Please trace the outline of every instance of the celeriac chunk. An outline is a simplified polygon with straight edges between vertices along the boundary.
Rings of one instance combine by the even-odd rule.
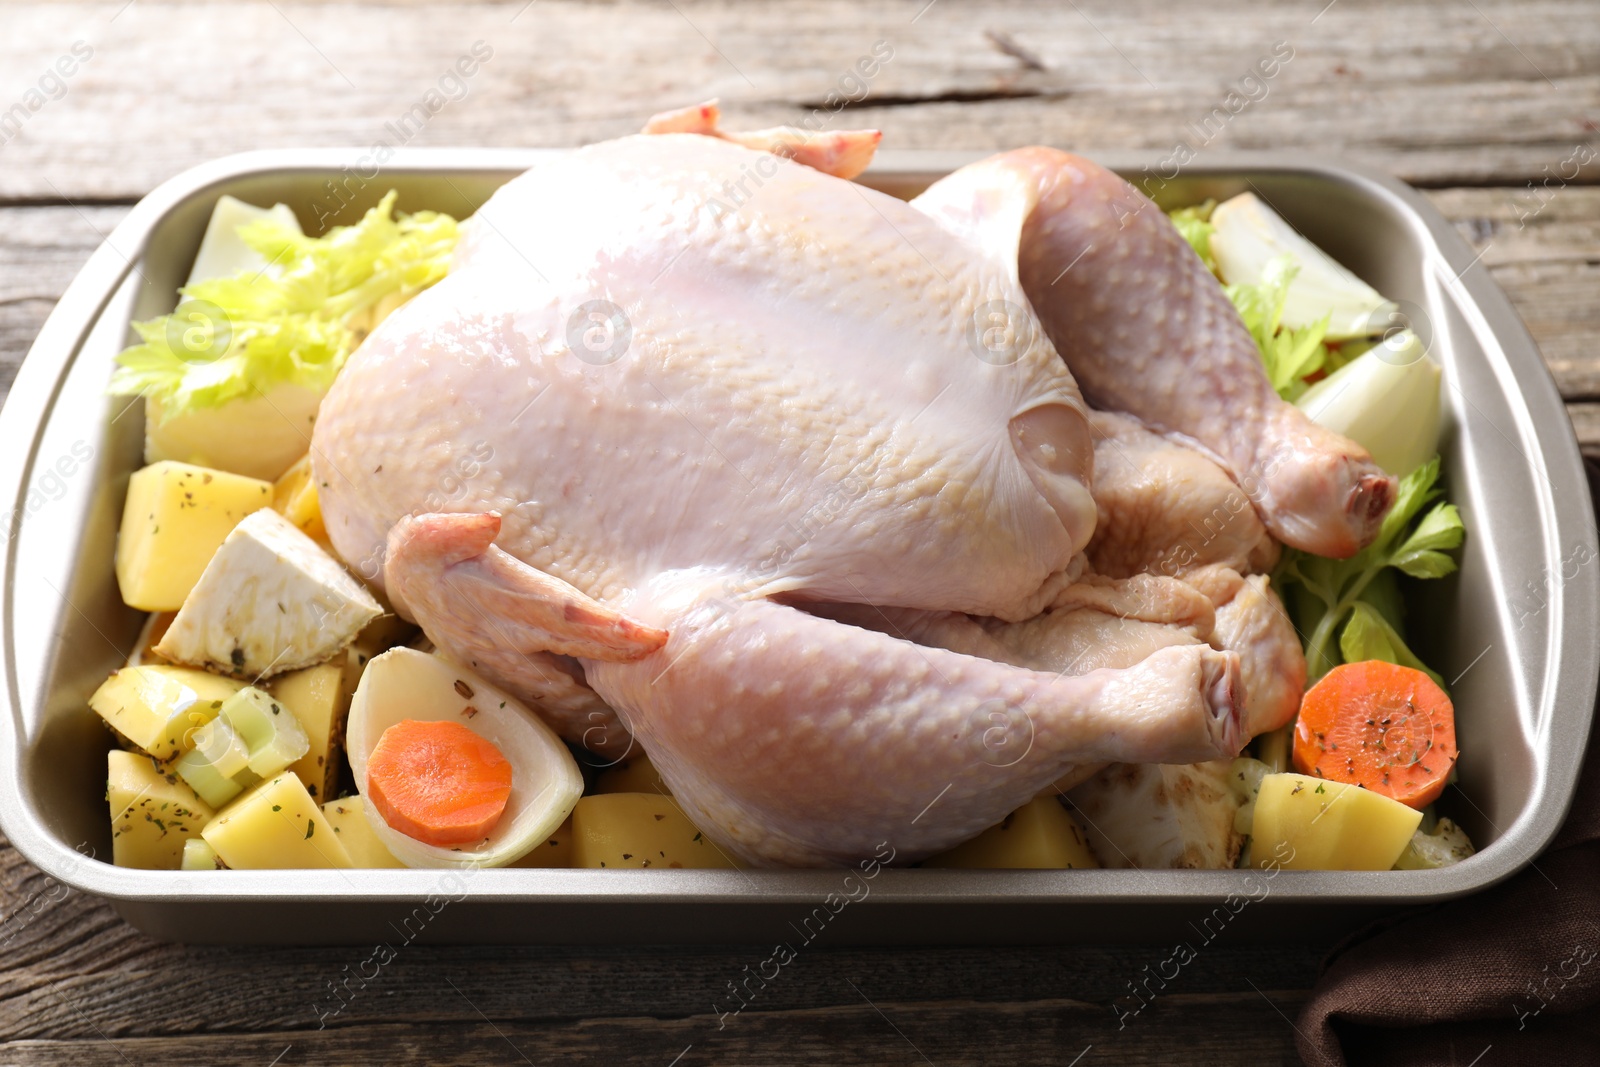
[[[203,828],[201,835],[230,869],[317,869],[354,867],[351,857],[299,779],[291,773],[285,772],[259,782]]]
[[[169,461],[155,463],[131,475],[117,544],[115,568],[123,600],[130,606],[147,612],[179,610],[217,550],[238,523],[252,512],[272,504],[272,483],[183,463]]]
[[[203,666],[237,676],[256,679],[324,662],[353,640],[362,627],[382,613],[382,606],[345,569],[299,529],[271,509],[263,509],[242,520],[217,550],[155,651],[174,662]]]
[[[242,687],[241,683],[203,672],[180,667],[151,664],[119,669],[90,697],[90,706],[119,734],[148,755],[167,761],[192,745],[194,731],[216,717],[224,702]]]
[[[187,841],[198,836],[214,813],[191,789],[148,757],[114,749],[108,753],[107,799],[112,827],[113,862],[120,867],[169,870],[179,869]]]

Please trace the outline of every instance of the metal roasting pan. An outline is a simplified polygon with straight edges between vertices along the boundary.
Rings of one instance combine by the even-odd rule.
[[[376,172],[366,150],[267,151],[234,156],[186,171],[141,200],[89,260],[45,323],[0,413],[0,500],[4,577],[0,624],[4,708],[0,723],[0,829],[29,860],[58,881],[108,900],[128,921],[159,938],[195,942],[398,944],[402,942],[1038,943],[1303,939],[1310,930],[1328,939],[1385,910],[1440,901],[1482,889],[1530,864],[1559,828],[1574,791],[1600,675],[1600,548],[1578,448],[1560,397],[1529,334],[1469,248],[1420,194],[1379,173],[1291,153],[1210,155],[1150,188],[1165,208],[1253,189],[1305,234],[1404,307],[1444,368],[1445,473],[1469,529],[1458,577],[1415,584],[1409,626],[1420,655],[1451,681],[1459,715],[1460,780],[1441,805],[1479,844],[1480,854],[1452,868],[1414,872],[1086,871],[881,870],[871,879],[841,871],[592,870],[152,872],[110,866],[104,754],[111,739],[85,700],[132,647],[142,617],[120,603],[111,562],[128,474],[141,464],[142,414],[135,404],[103,395],[113,356],[128,340],[130,320],[169,312],[219,194],[292,205],[306,222],[348,200],[333,222],[351,222],[389,188],[399,189],[401,207],[469,214],[498,186],[551,153],[531,150],[403,150]],[[975,154],[886,152],[863,181],[908,196]],[[1130,178],[1159,174],[1151,157],[1101,157]]]

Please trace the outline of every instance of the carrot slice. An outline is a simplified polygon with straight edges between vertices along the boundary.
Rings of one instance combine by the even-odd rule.
[[[1459,755],[1456,743],[1453,702],[1424,671],[1371,659],[1334,668],[1305,694],[1296,725],[1293,756],[1296,770],[1326,779],[1358,785],[1418,809],[1438,798]]]
[[[491,741],[462,724],[451,721],[403,720],[387,728],[370,754],[367,767],[367,797],[389,826],[419,841],[443,847],[478,843],[490,833],[505,810],[512,786],[512,766]]]

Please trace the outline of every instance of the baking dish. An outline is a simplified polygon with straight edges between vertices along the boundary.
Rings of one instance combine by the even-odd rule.
[[[1101,157],[1169,207],[1252,189],[1314,241],[1396,301],[1444,367],[1445,473],[1469,529],[1459,576],[1418,589],[1412,644],[1452,684],[1463,751],[1459,783],[1443,806],[1479,843],[1480,854],[1452,868],[1419,872],[1083,871],[880,870],[871,878],[842,871],[591,870],[152,872],[111,867],[103,787],[108,736],[85,699],[132,647],[142,617],[121,604],[110,563],[128,475],[141,463],[142,407],[103,395],[113,356],[127,342],[130,321],[170,311],[218,196],[291,204],[305,221],[350,222],[392,187],[404,208],[469,214],[498,186],[550,153],[532,150],[400,150],[379,167],[369,150],[255,152],[209,163],[170,180],[141,201],[92,256],[43,327],[0,414],[0,508],[7,509],[0,642],[5,716],[0,724],[0,829],[45,874],[108,900],[130,922],[159,937],[183,941],[367,943],[417,941],[967,943],[1248,939],[1313,928],[1328,937],[1381,910],[1436,901],[1480,890],[1529,864],[1557,830],[1573,793],[1600,674],[1600,554],[1587,482],[1565,408],[1530,336],[1468,247],[1420,195],[1396,181],[1358,168],[1279,154],[1208,155],[1175,175],[1134,157]],[[904,197],[977,156],[947,153],[885,153],[861,181]]]

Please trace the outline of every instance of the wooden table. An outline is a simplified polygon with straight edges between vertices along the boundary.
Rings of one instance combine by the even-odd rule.
[[[1481,265],[1506,289],[1543,349],[1587,452],[1600,453],[1600,24],[1592,2],[1345,0],[1173,7],[1158,0],[1083,0],[1038,7],[1009,0],[809,0],[803,3],[616,3],[322,4],[269,0],[200,6],[141,0],[66,5],[0,0],[0,390],[7,386],[42,321],[74,273],[135,200],[163,179],[210,157],[257,147],[371,144],[433,89],[446,103],[406,136],[412,145],[572,145],[630,132],[653,110],[717,95],[738,126],[786,123],[865,91],[849,121],[884,128],[886,146],[1000,149],[1038,141],[1075,149],[1298,148],[1376,164],[1421,187],[1481,252]],[[1111,1005],[1161,949],[811,949],[744,1013],[721,1026],[710,1005],[756,956],[751,948],[645,949],[409,948],[323,1029],[314,1008],[361,955],[342,949],[235,950],[157,944],[127,927],[104,905],[50,883],[0,841],[0,1063],[498,1063],[578,1061],[659,1065],[717,1063],[1294,1063],[1292,1020],[1315,974],[1319,953],[1302,945],[1209,948],[1154,1005],[1120,1031]],[[470,80],[440,81],[480,40],[493,52]],[[893,55],[865,85],[848,73],[880,41]],[[1291,52],[1273,79],[1240,84],[1261,57]],[[1202,129],[1217,107],[1238,112]]]

